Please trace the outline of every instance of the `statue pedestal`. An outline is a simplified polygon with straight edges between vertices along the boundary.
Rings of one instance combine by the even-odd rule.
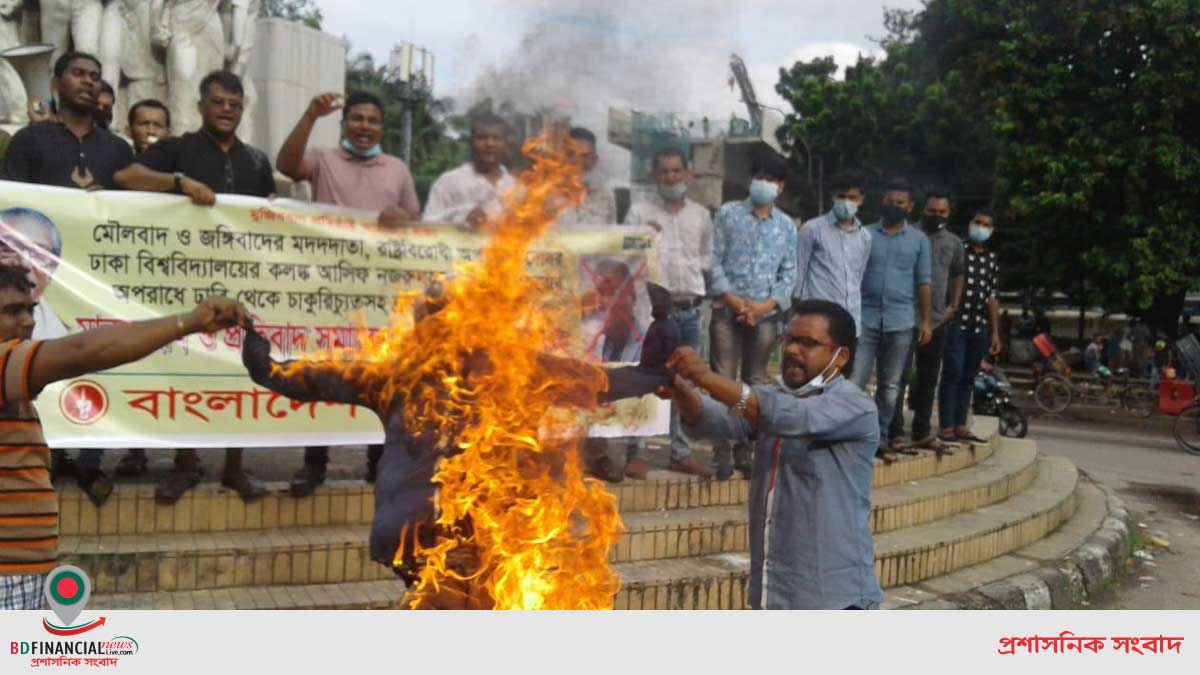
[[[279,149],[313,97],[322,92],[343,92],[345,87],[347,43],[339,37],[313,29],[296,22],[272,18],[264,18],[257,21],[257,31],[248,73],[257,94],[257,100],[253,102],[253,128],[243,135],[274,160]],[[340,138],[340,115],[332,115],[318,122],[310,139],[309,147],[337,146]]]

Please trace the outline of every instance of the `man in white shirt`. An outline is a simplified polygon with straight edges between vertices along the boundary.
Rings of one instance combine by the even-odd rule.
[[[515,180],[503,164],[508,152],[509,125],[503,119],[491,113],[483,113],[473,117],[471,125],[470,147],[471,159],[466,163],[441,175],[431,187],[422,219],[427,222],[459,223],[478,228],[490,219],[495,219],[502,211],[502,199],[515,185]]]
[[[683,345],[700,350],[701,305],[706,295],[705,273],[711,268],[713,233],[713,225],[709,210],[686,197],[690,174],[686,155],[679,149],[669,148],[658,151],[653,161],[656,192],[651,196],[633,203],[626,218],[626,225],[647,225],[656,230],[655,242],[657,253],[659,283],[671,292],[673,308],[670,318],[679,325]],[[673,404],[671,416],[671,470],[711,478],[713,472],[695,460],[691,453],[687,436],[680,422],[678,410]],[[625,469],[626,476],[644,478],[648,469],[644,457],[644,444],[639,444],[632,452]]]
[[[557,225],[606,225],[618,223],[616,202],[614,192],[596,169],[598,162],[596,147],[596,136],[589,130],[582,127],[573,127],[568,131],[567,152],[568,158],[578,163],[582,172],[581,180],[587,190],[587,194],[583,203],[561,215],[557,221]]]

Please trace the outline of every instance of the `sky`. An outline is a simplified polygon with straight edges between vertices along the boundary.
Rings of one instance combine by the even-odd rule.
[[[871,39],[883,36],[883,7],[918,8],[921,0],[443,0],[439,2],[406,0],[314,0],[324,14],[324,30],[348,39],[352,54],[367,51],[384,64],[393,45],[408,40],[435,53],[435,96],[454,98],[460,111],[486,96],[514,101],[526,111],[549,107],[571,116],[575,122],[592,127],[602,139],[609,106],[651,113],[674,112],[686,119],[728,120],[731,114],[747,117],[740,93],[730,87],[730,54],[739,54],[745,61],[761,103],[788,112],[792,111],[775,91],[779,69],[798,61],[832,54],[841,66],[854,62],[859,54],[879,53]]]

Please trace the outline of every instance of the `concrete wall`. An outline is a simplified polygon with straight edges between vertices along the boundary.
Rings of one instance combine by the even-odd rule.
[[[347,44],[342,38],[309,28],[301,24],[280,19],[259,19],[253,55],[249,70],[258,100],[254,107],[252,126],[252,143],[266,152],[273,160],[278,150],[313,97],[320,92],[344,92]],[[340,115],[336,113],[319,121],[310,140],[310,147],[329,146],[338,144]]]

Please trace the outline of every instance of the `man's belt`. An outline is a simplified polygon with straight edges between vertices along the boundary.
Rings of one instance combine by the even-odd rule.
[[[673,300],[672,306],[675,311],[689,311],[700,307],[703,302],[702,296],[689,299]]]

